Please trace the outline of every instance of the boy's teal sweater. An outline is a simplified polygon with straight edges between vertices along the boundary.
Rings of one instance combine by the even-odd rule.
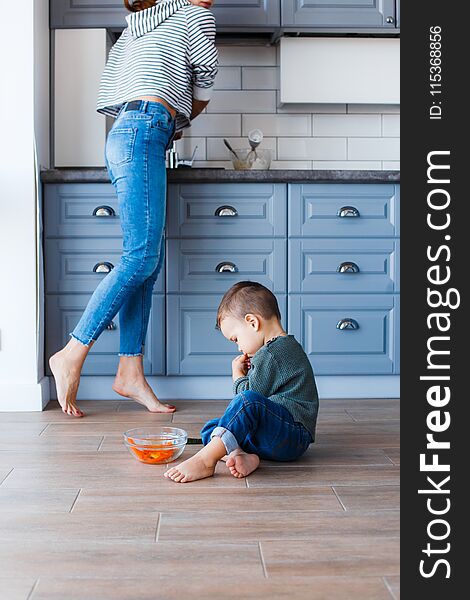
[[[291,414],[295,421],[300,422],[311,434],[315,440],[315,430],[319,404],[318,395],[312,367],[302,347],[295,339],[293,335],[277,337],[269,341],[251,357],[251,367],[247,376],[238,378],[234,383],[233,387],[235,395],[245,390],[250,389],[285,407]]]

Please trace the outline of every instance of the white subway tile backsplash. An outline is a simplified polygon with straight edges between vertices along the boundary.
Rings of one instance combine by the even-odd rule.
[[[271,170],[288,170],[293,169],[304,170],[308,170],[312,169],[312,161],[272,161],[271,166]]]
[[[382,165],[381,161],[325,161],[317,160],[313,162],[313,169],[338,170],[382,170]]]
[[[260,115],[244,114],[242,117],[242,134],[247,135],[253,129],[258,128],[262,131],[264,135],[271,136],[311,136],[311,115],[290,114],[280,115]]]
[[[313,133],[315,136],[350,137],[360,137],[381,136],[382,123],[381,122],[381,115],[313,115]]]
[[[266,46],[250,45],[244,46],[218,45],[219,57],[219,64],[222,66],[277,66],[276,52],[276,48],[272,46]]]
[[[351,114],[365,114],[369,113],[388,114],[400,114],[400,105],[374,104],[348,104],[347,107],[347,112]]]
[[[241,75],[242,71],[241,67],[219,67],[218,72],[214,86],[214,90],[226,90],[241,89]]]
[[[225,136],[235,148],[248,148],[246,136],[251,129],[260,128],[266,136],[261,147],[271,148],[273,155],[271,169],[328,169],[399,170],[400,105],[367,104],[280,104],[278,59],[276,47],[255,45],[237,46],[220,44],[219,48],[220,66],[212,98],[207,108],[184,133],[184,138],[178,143],[178,152],[182,158],[189,158],[195,145],[200,145],[194,166],[234,168],[222,140]]]
[[[342,160],[347,159],[346,138],[278,138],[278,158],[282,160]]]
[[[382,120],[383,128],[382,135],[385,137],[400,137],[400,115],[382,115]]]
[[[214,91],[210,102],[207,108],[207,113],[276,113],[276,91],[252,91],[244,90],[242,91]]]
[[[242,88],[249,90],[261,90],[265,89],[270,90],[277,90],[279,87],[279,69],[276,67],[242,67]]]
[[[207,138],[207,160],[225,160],[230,159],[230,153],[223,143],[223,138]],[[227,139],[234,150],[248,148],[250,147],[247,138],[242,137],[238,138],[231,137]],[[263,139],[261,147],[266,149],[269,148],[272,152],[272,158],[274,161],[277,157],[277,142],[276,138],[268,138]]]
[[[194,161],[195,160],[201,161],[206,159],[206,138],[204,137],[199,138],[193,137],[192,138],[183,136],[181,139],[176,141],[176,148],[179,158],[186,160],[190,159],[194,150],[196,146],[198,147],[196,153]]]
[[[399,138],[348,138],[348,159],[355,160],[398,160],[400,156],[400,142]]]
[[[242,134],[241,123],[241,114],[214,114],[204,113],[192,121],[192,126],[184,131],[184,136],[192,137],[211,136],[239,136]]]
[[[382,165],[383,170],[400,170],[400,161],[384,161],[383,160]]]

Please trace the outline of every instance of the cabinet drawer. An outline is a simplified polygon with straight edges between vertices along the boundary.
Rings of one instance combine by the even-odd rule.
[[[391,239],[303,239],[290,238],[289,243],[289,292],[302,293],[387,293],[399,291],[399,241]]]
[[[215,327],[217,309],[221,299],[221,295],[176,295],[169,298],[167,313],[168,344],[167,349],[167,375],[231,375],[231,361],[238,353],[238,348],[233,342],[229,342]],[[282,295],[277,295],[280,310],[285,324],[285,314],[286,298]]]
[[[167,288],[169,292],[198,292],[207,293],[207,291],[224,293],[230,286],[239,281],[250,280],[257,281],[275,292],[286,293],[286,241],[281,239],[213,239],[169,239],[167,253]]]
[[[46,296],[45,334],[46,342],[46,358],[54,353],[68,342],[70,338],[69,334],[77,324],[88,301],[90,296],[82,294],[74,295],[52,295]],[[144,359],[144,370],[146,374],[165,374],[165,355],[164,351],[165,337],[165,301],[163,295],[155,295],[152,300],[152,306],[147,336]],[[114,330],[106,329],[93,345],[86,360],[82,371],[83,375],[115,375],[119,360],[118,354],[119,350],[120,324],[118,314],[113,320]],[[46,360],[46,371],[50,374],[49,366]]]
[[[320,375],[333,374],[344,375],[389,374],[398,372],[399,297],[392,295],[346,296],[334,295],[289,295],[289,330],[301,343],[310,359],[316,374]],[[354,328],[338,329],[338,323],[349,321]]]
[[[122,233],[120,225],[118,203],[114,188],[111,184],[49,184],[45,185],[45,202],[44,206],[45,216],[45,237],[71,237],[75,236],[120,237]]]
[[[100,281],[107,275],[107,271],[117,265],[121,257],[122,251],[122,240],[114,238],[103,239],[91,238],[71,238],[67,239],[49,239],[45,240],[46,279],[46,293],[93,293]],[[165,285],[164,266],[154,288],[154,293],[164,293]]]
[[[225,237],[229,236],[258,237],[284,236],[286,232],[286,187],[282,184],[251,184],[236,183],[232,184],[189,184],[169,186],[168,211],[168,237]]]
[[[296,184],[289,186],[289,235],[294,237],[298,236],[331,237],[391,237],[399,235],[399,186],[388,184]]]

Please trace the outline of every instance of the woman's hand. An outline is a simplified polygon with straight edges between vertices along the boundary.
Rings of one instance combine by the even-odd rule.
[[[244,353],[244,354],[237,356],[232,362],[232,377],[234,381],[239,378],[246,376],[251,365],[250,359],[248,355]]]

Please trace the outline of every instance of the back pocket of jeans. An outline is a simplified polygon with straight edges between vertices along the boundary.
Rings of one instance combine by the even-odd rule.
[[[109,163],[115,166],[122,165],[133,160],[135,141],[137,132],[137,128],[115,128],[110,131],[106,144],[106,157]]]

